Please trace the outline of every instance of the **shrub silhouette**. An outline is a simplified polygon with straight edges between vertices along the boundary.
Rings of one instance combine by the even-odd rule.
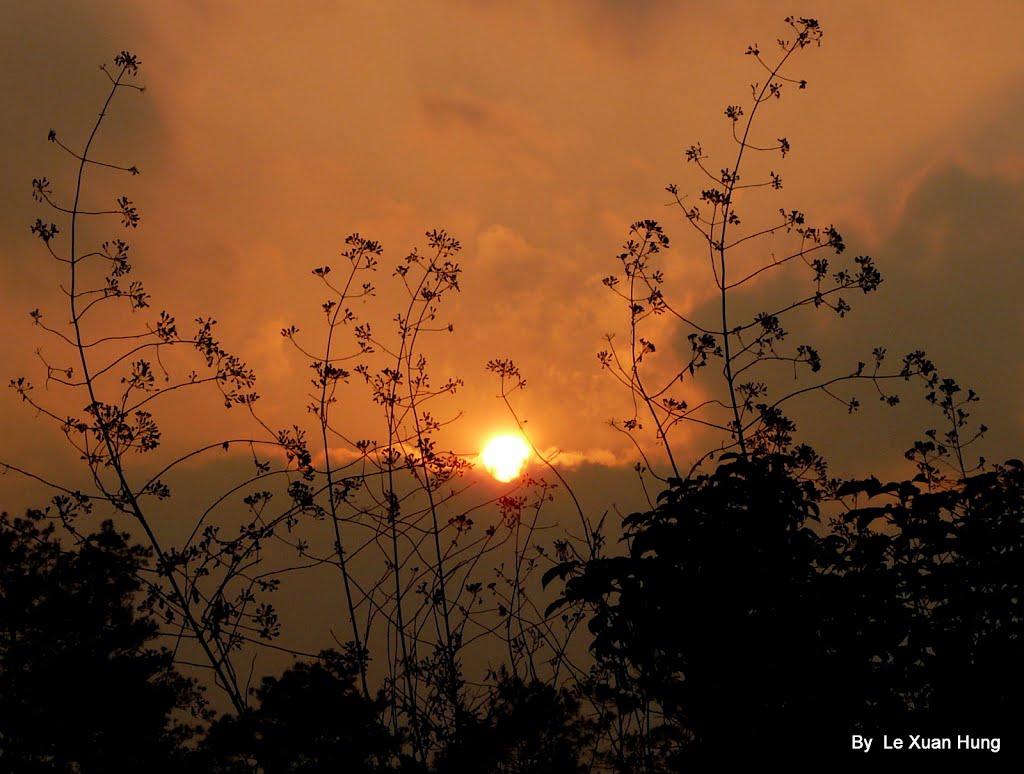
[[[588,623],[604,700],[637,719],[637,750],[621,752],[615,768],[670,769],[682,760],[736,755],[736,737],[767,750],[799,729],[801,742],[790,754],[832,758],[849,749],[849,735],[916,732],[931,736],[1000,736],[1010,755],[1024,677],[1024,572],[1024,464],[1014,460],[939,491],[924,491],[917,482],[852,481],[839,488],[841,497],[890,498],[889,504],[854,506],[824,522],[819,511],[828,498],[814,483],[798,479],[792,457],[726,455],[714,472],[672,482],[653,511],[632,514],[623,521],[628,555],[557,566],[548,576],[569,575],[562,602],[584,603],[593,611]]]
[[[530,681],[503,671],[497,676],[488,700],[477,717],[465,725],[434,762],[433,770],[440,774],[473,771],[482,774],[575,774],[589,770],[586,764],[593,738],[580,710],[580,703],[565,689],[559,689],[535,679]]]
[[[636,439],[648,421],[665,457],[666,477],[638,439],[640,480],[652,474],[667,486],[648,509],[623,519],[625,555],[565,560],[545,573],[544,582],[565,581],[563,596],[548,609],[568,622],[587,621],[595,666],[580,692],[596,707],[608,765],[615,771],[677,771],[686,761],[741,755],[736,740],[764,750],[787,739],[787,756],[834,757],[850,749],[850,733],[1011,734],[1006,718],[1018,716],[1021,673],[1021,504],[1018,463],[970,468],[964,451],[987,430],[970,431],[966,406],[978,397],[939,373],[922,351],[910,352],[896,369],[888,368],[883,346],[845,373],[821,377],[824,359],[811,344],[791,345],[785,320],[801,307],[829,309],[843,318],[851,310],[846,294],[875,292],[883,278],[867,255],[839,268],[845,243],[833,225],[812,227],[802,211],[779,209],[779,218],[751,225],[736,213],[739,190],[782,188],[775,170],[758,179],[748,170],[753,153],[791,153],[788,140],[757,141],[754,118],[791,88],[804,89],[808,82],[782,73],[794,54],[821,43],[822,29],[815,19],[787,17],[795,37],[778,41],[782,53],[773,65],[754,44],[747,51],[768,75],[752,87],[752,107],[729,105],[725,111],[737,149],[734,162],[715,175],[698,143],[685,156],[710,183],[690,205],[674,183],[666,190],[705,243],[718,301],[710,323],[680,312],[664,294],[665,272],[658,263],[670,242],[661,223],[636,221],[618,257],[622,269],[603,283],[627,304],[629,344],[598,353],[599,362],[632,394],[634,414],[611,424]],[[940,410],[948,431],[929,430],[905,455],[919,470],[915,479],[883,485],[875,479],[845,482],[830,476],[825,460],[798,440],[796,424],[783,413],[784,404],[807,393],[822,392],[853,412],[860,404],[847,387],[870,381],[881,401],[895,407],[902,398],[885,383],[913,381],[925,386],[925,400]],[[809,269],[810,293],[754,316],[738,314],[737,292],[766,272],[780,272],[786,265]],[[663,382],[654,383],[648,369],[660,350],[644,331],[649,317],[669,314],[686,332],[690,351]],[[673,428],[689,421],[719,435],[687,471],[670,439]],[[719,389],[696,406],[686,403],[686,383],[716,371],[721,366]],[[768,378],[780,362],[806,380],[780,390]],[[864,497],[890,497],[887,504],[865,504]]]
[[[0,769],[7,771],[180,772],[184,745],[196,730],[182,720],[181,711],[202,712],[201,694],[195,683],[174,670],[172,652],[152,644],[158,628],[152,619],[136,612],[136,597],[142,585],[136,576],[143,571],[150,552],[129,542],[127,535],[116,531],[109,520],[70,551],[55,538],[54,525],[36,511],[23,518],[0,515]]]
[[[815,488],[793,476],[793,460],[779,454],[758,459],[727,454],[714,472],[672,482],[653,511],[629,515],[622,524],[629,554],[554,568],[548,576],[582,570],[567,580],[563,602],[583,603],[593,612],[588,622],[598,674],[605,678],[600,688],[623,715],[633,716],[638,729],[648,728],[651,736],[629,755],[623,752],[616,765],[648,767],[673,760],[680,752],[720,755],[735,748],[737,733],[757,746],[825,712],[833,724],[844,692],[823,674],[841,674],[830,638],[821,637],[821,628],[837,615],[827,578],[817,572],[825,546],[814,530],[820,519]]]
[[[351,772],[361,774],[391,770],[390,762],[399,752],[397,741],[379,721],[383,705],[365,698],[356,686],[360,668],[357,655],[328,650],[320,653],[318,661],[297,663],[278,677],[265,677],[259,687],[251,690],[259,704],[244,716],[226,715],[211,726],[201,753],[210,772],[251,772],[256,762],[266,774],[281,774],[285,772]]]
[[[869,693],[860,719],[879,730],[900,720],[902,726],[927,730],[928,735],[974,734],[981,736],[1002,736],[1008,749],[1019,755],[1014,719],[1020,717],[1024,669],[1024,581],[1021,559],[1024,554],[1024,463],[1012,460],[940,488],[930,487],[924,475],[884,486],[874,479],[846,483],[841,494],[866,496],[873,504],[856,507],[844,514],[834,533],[839,546],[833,567],[844,580],[848,616],[860,645],[861,668]]]
[[[464,456],[441,448],[436,434],[450,422],[440,400],[462,387],[460,378],[432,381],[424,344],[434,335],[454,332],[439,320],[441,299],[459,291],[458,242],[443,231],[427,232],[427,252],[410,251],[383,280],[377,273],[382,246],[352,233],[336,267],[321,265],[311,271],[328,295],[321,308],[327,336],[321,350],[304,348],[305,335],[294,324],[281,330],[314,370],[309,408],[316,431],[312,443],[300,423],[280,431],[260,419],[254,372],[218,343],[214,318],[196,318],[194,334],[165,310],[147,320],[101,317],[97,311],[146,315],[152,300],[134,273],[127,242],[115,238],[89,249],[83,224],[87,219],[120,218],[123,228],[136,229],[142,216],[127,195],[109,209],[84,203],[93,194],[89,172],[140,174],[138,168],[98,160],[92,146],[114,100],[126,91],[138,91],[139,57],[123,50],[103,72],[111,83],[106,101],[82,149],[76,151],[52,130],[47,139],[75,159],[78,174],[66,195],[44,177],[33,180],[33,195],[61,224],[38,221],[30,228],[66,275],[68,323],[51,323],[49,313],[31,311],[32,321],[61,352],[63,362],[39,351],[45,367],[45,395],[26,376],[10,380],[14,393],[45,419],[55,423],[87,467],[86,491],[4,459],[0,466],[53,487],[53,506],[73,538],[97,511],[135,524],[154,556],[156,573],[145,578],[146,607],[159,613],[161,634],[175,640],[175,657],[192,668],[208,669],[211,683],[230,700],[239,725],[251,723],[241,652],[279,637],[282,623],[268,596],[296,574],[334,566],[345,601],[339,611],[365,703],[374,707],[367,669],[371,647],[389,650],[381,672],[387,709],[376,708],[389,729],[424,766],[486,697],[486,691],[464,674],[464,649],[495,643],[509,654],[510,668],[537,674],[541,651],[564,652],[564,633],[546,626],[523,592],[544,554],[536,542],[551,487],[545,482],[525,479],[514,487],[466,504],[468,485],[459,480],[472,465]],[[254,421],[260,437],[217,439],[176,457],[162,449],[160,408],[168,396],[209,388],[227,408],[238,407]],[[175,515],[182,537],[169,538],[166,520],[155,518],[183,464],[240,446],[253,457],[254,473],[228,484],[212,504]],[[352,436],[335,407],[361,400],[377,415],[380,441]],[[365,306],[377,291],[399,310],[384,324]],[[496,511],[486,527],[473,528],[478,510]],[[178,355],[198,360],[197,370],[183,375]],[[140,469],[133,464],[136,454],[161,458]],[[481,559],[500,550],[505,554],[490,566]],[[66,414],[58,394],[73,401]],[[267,746],[248,746],[269,756]]]

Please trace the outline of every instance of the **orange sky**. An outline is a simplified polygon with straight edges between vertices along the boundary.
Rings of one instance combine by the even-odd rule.
[[[465,412],[446,439],[454,449],[473,453],[489,431],[510,425],[484,363],[495,357],[513,358],[529,381],[516,403],[540,448],[562,450],[564,460],[631,463],[632,449],[605,421],[628,410],[628,396],[597,366],[604,333],[625,333],[626,312],[601,285],[634,219],[659,218],[676,245],[667,262],[668,290],[682,311],[707,317],[712,310],[708,276],[682,217],[663,207],[668,181],[689,192],[699,183],[681,155],[696,140],[711,152],[728,147],[723,106],[744,100],[757,71],[744,49],[782,35],[790,3],[580,2],[551,3],[454,0],[442,3],[50,3],[48,10],[8,2],[0,12],[4,121],[0,223],[2,358],[8,376],[38,376],[37,346],[59,354],[30,327],[27,311],[38,306],[60,318],[55,280],[27,226],[42,214],[30,198],[30,179],[44,173],[60,188],[71,169],[44,138],[51,127],[79,143],[107,86],[95,67],[124,47],[141,56],[146,95],[119,98],[99,148],[110,158],[141,167],[141,177],[118,182],[143,212],[143,226],[132,237],[136,270],[160,307],[185,320],[202,314],[218,318],[224,344],[256,368],[263,416],[274,427],[303,421],[308,365],[277,333],[292,322],[316,337],[321,293],[309,270],[336,261],[346,235],[355,231],[384,243],[386,264],[425,244],[423,231],[442,227],[462,243],[463,291],[446,309],[457,331],[428,350],[436,382],[456,374],[467,382],[447,413]],[[919,347],[984,399],[976,413],[993,428],[985,454],[996,459],[1020,452],[1022,371],[1018,359],[1024,157],[1019,141],[1024,63],[1018,52],[1024,8],[1011,2],[818,2],[800,12],[822,20],[824,44],[799,59],[792,74],[810,80],[809,91],[789,95],[766,121],[765,132],[785,131],[795,149],[781,168],[786,188],[765,206],[795,208],[842,229],[851,253],[872,252],[886,280],[879,294],[855,300],[850,320],[806,318],[801,330],[839,372],[884,344],[895,354]],[[798,414],[809,438],[847,466],[863,457],[896,461],[931,418],[925,412],[881,413],[871,404],[859,422],[820,402]],[[37,463],[62,459],[60,434],[39,424],[10,393],[0,401],[6,455]],[[241,418],[211,405],[173,406],[164,421],[168,442],[183,447],[215,439]],[[657,369],[673,370],[674,330],[662,323]],[[349,422],[354,436],[376,431],[354,397]],[[680,434],[681,457],[704,448]],[[391,315],[386,292],[375,315]],[[768,298],[788,286],[764,284]]]
[[[714,322],[716,300],[701,245],[679,212],[665,208],[668,182],[695,193],[702,183],[682,154],[695,141],[714,155],[730,149],[724,106],[745,102],[760,72],[743,51],[755,41],[768,56],[793,7],[787,2],[672,2],[668,0],[540,2],[197,2],[0,3],[0,93],[4,94],[0,171],[0,357],[6,379],[27,375],[56,412],[79,413],[86,400],[43,388],[43,362],[66,363],[70,353],[32,327],[28,312],[40,307],[54,325],[67,319],[58,283],[66,281],[28,228],[44,211],[31,200],[31,180],[44,174],[65,193],[74,168],[45,137],[51,128],[79,147],[109,86],[96,67],[124,48],[140,56],[146,93],[119,96],[96,148],[101,158],[141,168],[139,178],[90,177],[96,196],[130,195],[144,219],[131,234],[135,271],[160,308],[182,320],[216,317],[223,345],[256,369],[260,416],[272,427],[313,426],[305,410],[311,370],[279,332],[294,323],[314,353],[322,344],[322,290],[310,270],[339,260],[345,236],[355,231],[384,245],[383,276],[435,227],[461,241],[462,291],[441,309],[456,330],[425,345],[435,384],[458,375],[466,384],[455,397],[430,408],[441,420],[463,412],[439,443],[471,456],[493,432],[514,426],[484,365],[495,357],[515,360],[529,384],[514,402],[538,448],[556,451],[586,513],[618,537],[618,515],[643,506],[631,444],[606,423],[629,412],[629,396],[597,364],[605,333],[625,337],[628,312],[603,286],[633,220],[659,218],[674,245],[665,255],[666,295],[681,312]],[[852,255],[871,253],[886,280],[877,294],[851,297],[852,315],[809,314],[792,320],[793,337],[818,347],[828,375],[847,372],[881,345],[895,356],[924,348],[942,370],[983,396],[973,413],[992,428],[980,452],[995,460],[1021,455],[1024,379],[1021,362],[1024,213],[1024,58],[1019,55],[1024,8],[1019,2],[828,2],[796,11],[822,20],[824,44],[799,56],[790,75],[810,81],[806,92],[789,92],[760,125],[767,138],[788,137],[794,150],[780,166],[784,189],[743,206],[804,210],[815,223],[837,225]],[[793,409],[804,439],[824,452],[840,475],[908,476],[902,452],[940,419],[913,392],[900,410],[886,409],[865,389],[859,415],[818,397]],[[36,416],[10,391],[0,395],[0,459],[79,487],[89,483],[57,427]],[[165,445],[139,472],[197,446],[262,433],[242,410],[225,411],[214,395],[170,399],[157,414]],[[323,566],[288,583],[277,596],[288,646],[313,651],[333,642],[341,593]],[[249,470],[241,454],[190,463],[174,482],[175,499],[155,512],[156,532],[172,543],[187,534],[204,508]],[[350,437],[383,440],[380,416],[357,383],[343,395],[336,422]],[[647,334],[659,344],[648,373],[673,373],[688,350],[683,333],[664,318]],[[778,305],[806,287],[782,275],[755,283],[737,304],[750,313]],[[470,475],[470,491],[453,505],[482,524],[495,524],[499,484]],[[0,507],[12,512],[47,501],[43,490],[10,472],[0,476]],[[384,331],[397,308],[395,286],[382,278],[376,305],[357,309]],[[712,439],[680,431],[673,444],[683,464],[707,449]],[[563,496],[544,517],[576,530],[576,514]],[[710,381],[687,399],[721,396],[721,382]],[[121,318],[108,322],[116,333],[145,320]],[[379,573],[380,556],[365,553],[366,572]],[[99,239],[124,236],[115,225]]]

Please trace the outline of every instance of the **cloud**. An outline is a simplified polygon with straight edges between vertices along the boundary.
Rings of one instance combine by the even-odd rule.
[[[420,97],[420,109],[429,126],[443,130],[458,126],[464,126],[476,131],[488,131],[492,130],[490,111],[483,103],[465,98],[459,98],[433,94]]]
[[[744,96],[757,64],[741,55],[745,44],[782,34],[783,3],[730,3],[712,8],[668,2],[567,4],[444,3],[428,10],[396,10],[385,4],[326,4],[304,13],[265,3],[244,14],[227,6],[115,9],[70,3],[64,17],[45,18],[6,6],[5,81],[13,94],[3,198],[4,324],[23,326],[29,290],[56,285],[40,271],[26,228],[35,216],[26,185],[49,165],[44,137],[49,125],[79,127],[95,112],[96,66],[123,39],[138,43],[150,92],[115,114],[107,147],[144,168],[133,191],[146,219],[134,238],[137,270],[163,309],[216,316],[227,348],[260,368],[263,405],[278,425],[303,412],[309,380],[306,359],[282,346],[278,328],[295,322],[314,352],[322,338],[322,290],[308,274],[313,266],[338,262],[345,234],[358,231],[385,244],[384,274],[432,227],[444,227],[463,243],[464,292],[442,311],[456,321],[456,335],[429,344],[432,368],[468,379],[450,408],[467,412],[457,444],[473,449],[478,428],[505,416],[484,363],[503,355],[519,361],[529,384],[516,403],[545,447],[626,454],[630,445],[605,423],[632,411],[628,392],[599,368],[596,355],[607,332],[621,345],[629,315],[601,284],[633,220],[657,216],[674,241],[665,257],[666,291],[681,312],[716,319],[705,254],[678,212],[662,209],[667,181],[696,192],[703,184],[681,157],[690,141],[730,144],[720,106]],[[1007,290],[1017,279],[1011,266],[977,286],[951,269],[954,244],[984,271],[1011,259],[979,229],[987,221],[1012,245],[1017,238],[1012,186],[998,168],[1015,153],[1021,62],[1007,42],[1015,25],[1005,23],[985,37],[958,39],[962,57],[936,56],[936,41],[953,40],[972,10],[945,6],[923,17],[914,9],[826,2],[820,10],[827,37],[798,67],[813,87],[772,113],[771,121],[793,128],[794,154],[786,161],[784,203],[840,225],[862,213],[848,237],[851,251],[875,248],[887,280],[880,295],[860,300],[849,322],[810,316],[805,331],[829,343],[838,328],[878,319],[869,339],[946,323],[919,310],[937,298],[961,326],[944,334],[962,371],[986,367],[981,342],[1015,325]],[[660,319],[649,333],[659,348],[649,367],[667,379],[685,363],[689,345],[669,321]],[[790,294],[786,282],[765,281],[740,301],[754,311]],[[1017,380],[983,371],[997,386],[979,385],[979,393],[1012,402]],[[952,146],[970,147],[959,179],[934,166]],[[21,335],[4,344],[5,361],[32,364],[33,342]],[[394,316],[394,289],[382,289],[375,302],[385,323]],[[863,360],[863,346],[837,349],[830,363]],[[904,306],[883,302],[905,270]],[[950,287],[995,299],[987,306],[948,295]],[[886,266],[908,252],[936,261]],[[831,424],[816,415],[805,424],[827,435]],[[345,406],[361,405],[366,396],[353,388]],[[996,5],[1003,18],[1014,20],[1015,5]],[[366,411],[352,411],[352,424],[369,423]],[[955,197],[959,186],[986,207]],[[1006,200],[988,197],[985,185],[994,186]],[[217,427],[201,418],[194,432]]]
[[[609,449],[593,448],[585,450],[564,450],[556,448],[550,448],[541,451],[543,459],[554,466],[574,469],[584,465],[595,465],[609,467],[629,466],[634,460],[635,455],[625,454]]]
[[[1024,366],[1009,353],[1024,331],[1020,310],[1020,288],[1024,287],[1024,227],[1016,215],[1024,206],[1024,181],[1001,174],[972,171],[957,163],[938,163],[914,180],[893,220],[881,236],[873,235],[873,255],[884,280],[878,291],[867,296],[857,292],[848,296],[853,310],[844,320],[827,310],[803,310],[782,323],[790,332],[787,344],[809,343],[821,352],[824,379],[851,372],[859,361],[870,363],[875,346],[887,349],[887,369],[898,371],[902,356],[920,348],[933,360],[942,377],[953,377],[962,387],[961,397],[973,388],[983,400],[967,407],[975,430],[981,422],[991,428],[985,441],[970,450],[969,459],[979,454],[995,460],[1018,454],[1024,423],[1020,397],[1024,389]],[[869,385],[843,385],[833,391],[844,397],[858,397],[863,407],[850,416],[840,404],[818,394],[787,405],[787,413],[797,421],[801,436],[837,465],[838,472],[865,474],[871,464],[896,469],[904,451],[930,427],[943,433],[950,428],[940,412],[926,403],[919,383],[897,380],[885,386],[902,394],[902,405],[892,409],[881,405],[878,394]],[[782,306],[808,291],[805,273],[797,270],[770,273],[733,307],[734,317]],[[774,375],[769,384],[774,398],[815,381],[769,370]],[[860,229],[844,230],[848,252],[834,264],[865,251],[867,239]],[[710,306],[697,312],[706,316],[716,311]]]

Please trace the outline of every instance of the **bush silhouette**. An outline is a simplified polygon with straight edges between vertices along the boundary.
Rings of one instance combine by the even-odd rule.
[[[180,772],[184,744],[196,730],[183,720],[182,710],[202,711],[201,695],[195,683],[175,671],[172,652],[152,644],[157,628],[153,620],[136,612],[136,597],[143,585],[138,578],[150,553],[133,544],[108,521],[70,551],[55,538],[54,525],[36,511],[23,518],[0,515],[0,769],[7,771]]]
[[[754,745],[765,744],[784,730],[806,724],[823,711],[833,724],[844,692],[822,675],[837,672],[836,655],[819,628],[837,614],[827,581],[816,576],[824,546],[814,529],[819,520],[816,490],[793,476],[791,460],[780,455],[753,459],[729,454],[714,472],[672,482],[653,511],[629,515],[623,522],[628,554],[554,568],[551,575],[581,570],[566,582],[564,601],[584,603],[592,612],[588,624],[603,690],[622,715],[653,716],[658,749],[637,750],[644,766],[671,761],[681,753],[719,755],[734,749],[738,733]]]
[[[427,341],[455,330],[441,321],[441,303],[460,289],[459,242],[440,229],[427,232],[427,250],[412,250],[380,277],[382,246],[351,233],[338,263],[311,268],[326,299],[318,305],[323,325],[315,338],[291,324],[280,330],[313,370],[308,422],[300,418],[284,430],[269,425],[259,413],[254,371],[219,344],[213,317],[199,317],[189,326],[165,310],[149,315],[152,300],[134,271],[128,242],[114,237],[95,246],[85,225],[112,219],[131,230],[142,218],[132,200],[121,194],[112,206],[86,204],[95,196],[92,173],[138,175],[138,167],[97,159],[94,144],[113,102],[125,93],[140,92],[138,56],[123,50],[102,71],[111,83],[105,102],[82,148],[71,147],[54,129],[47,139],[73,159],[78,174],[70,185],[58,186],[45,177],[33,179],[33,196],[60,224],[38,219],[31,229],[64,276],[61,317],[35,309],[30,318],[60,354],[39,352],[45,367],[45,391],[24,376],[10,380],[18,398],[59,429],[86,467],[86,488],[4,459],[2,467],[53,487],[52,503],[72,535],[95,509],[127,521],[152,551],[157,572],[145,592],[181,662],[211,670],[211,684],[229,700],[241,722],[250,712],[243,676],[249,653],[281,636],[282,624],[271,595],[293,577],[333,566],[344,603],[338,610],[344,639],[352,642],[361,695],[370,702],[369,649],[389,649],[381,680],[388,707],[381,718],[424,765],[483,696],[465,673],[464,649],[493,642],[509,654],[512,669],[536,669],[539,651],[561,652],[563,634],[546,627],[522,593],[542,553],[534,553],[550,485],[524,479],[500,495],[477,494],[462,478],[472,466],[469,456],[443,448],[438,433],[462,414],[443,405],[464,384],[455,375],[435,382],[429,368]],[[191,451],[168,450],[162,444],[166,405],[185,394],[199,402],[205,392],[254,423],[255,437],[208,438]],[[235,449],[252,458],[252,474],[226,483],[210,504],[176,511],[173,527],[162,513],[189,465]],[[360,438],[343,421],[356,404],[373,418]],[[478,510],[492,512],[489,525],[473,528]],[[370,302],[378,294],[389,306],[383,318]]]
[[[771,169],[759,177],[749,170],[754,154],[790,154],[788,139],[757,139],[755,118],[790,89],[806,89],[807,81],[783,73],[794,54],[821,44],[822,29],[815,19],[789,17],[793,37],[777,41],[782,53],[771,63],[754,44],[745,52],[762,67],[749,107],[726,106],[737,155],[717,175],[699,143],[685,153],[705,186],[689,204],[674,183],[666,189],[705,245],[717,298],[709,321],[681,312],[663,292],[670,263],[659,263],[671,244],[663,226],[652,219],[635,222],[618,257],[622,270],[603,281],[627,305],[628,344],[616,347],[612,335],[598,361],[632,394],[634,414],[611,424],[636,439],[641,481],[652,475],[666,486],[649,509],[623,519],[625,555],[567,559],[546,572],[545,583],[563,580],[564,595],[548,609],[568,622],[587,621],[595,667],[580,689],[599,710],[608,766],[617,771],[675,771],[687,761],[741,755],[736,740],[762,750],[787,739],[786,756],[829,758],[850,750],[850,734],[894,733],[1011,735],[1005,719],[1020,713],[1013,693],[1021,681],[1021,574],[1014,561],[1024,548],[1018,465],[970,468],[964,451],[987,430],[971,431],[966,406],[978,398],[939,373],[922,351],[909,352],[893,370],[883,346],[848,370],[827,377],[822,355],[810,343],[792,344],[787,321],[799,308],[830,310],[842,318],[852,310],[847,295],[877,291],[883,278],[868,255],[842,266],[845,241],[832,225],[813,226],[801,210],[778,209],[779,217],[748,224],[752,195],[738,196],[743,189],[781,190],[781,176]],[[823,393],[854,413],[861,403],[850,388],[869,381],[882,402],[895,407],[902,396],[887,384],[912,381],[925,387],[924,400],[940,410],[948,431],[929,430],[906,454],[920,472],[911,482],[840,481],[814,450],[798,441],[798,427],[783,411],[789,402],[809,393]],[[811,291],[754,315],[738,295],[763,274],[787,270],[807,268]],[[650,317],[668,315],[685,331],[690,352],[655,382],[650,363],[663,354],[645,331]],[[688,469],[670,438],[673,428],[693,422],[713,437]],[[722,376],[698,405],[687,403],[689,382]],[[665,460],[660,461],[639,442],[647,422]],[[776,386],[779,363],[791,371],[796,384]],[[864,503],[864,497],[888,496],[885,504]]]
[[[433,770],[440,774],[473,771],[482,774],[575,774],[586,771],[592,736],[582,715],[579,702],[567,691],[536,680],[528,680],[503,672],[497,676],[488,700],[477,717],[467,723],[435,760]]]
[[[791,756],[836,757],[850,748],[849,735],[916,732],[931,736],[1001,737],[1010,755],[1024,677],[1024,572],[1024,466],[1017,460],[962,480],[949,489],[928,492],[917,482],[854,481],[841,486],[840,495],[890,499],[890,503],[854,506],[826,521],[819,514],[828,497],[811,482],[800,480],[792,457],[727,455],[712,473],[672,482],[653,511],[632,514],[623,521],[628,555],[556,566],[549,576],[568,575],[563,602],[583,603],[593,612],[588,622],[603,698],[623,713],[655,716],[654,733],[629,757],[616,761],[617,768],[672,766],[690,758],[710,759],[737,754],[736,738],[766,750],[800,729],[800,744],[787,751]]]
[[[925,730],[931,736],[973,733],[979,736],[1002,736],[1009,751],[1020,755],[1013,718],[1020,718],[1024,679],[1024,577],[1020,563],[1024,552],[1024,464],[1011,460],[942,488],[929,487],[924,476],[883,486],[876,480],[848,482],[841,493],[864,495],[872,502],[846,512],[835,532],[839,547],[833,567],[846,581],[846,610],[857,635],[869,699],[859,718],[878,729],[896,724]]]
[[[391,770],[390,763],[399,753],[399,745],[379,720],[383,705],[366,699],[355,686],[360,670],[356,656],[331,650],[321,652],[316,662],[299,662],[278,677],[265,677],[260,686],[252,691],[259,704],[243,717],[231,715],[222,717],[211,726],[203,747],[206,765],[211,772],[249,772],[257,763],[266,774],[282,774],[286,772],[351,772],[361,774]]]

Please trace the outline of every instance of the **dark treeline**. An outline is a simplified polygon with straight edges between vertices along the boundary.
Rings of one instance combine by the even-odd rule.
[[[728,758],[754,748],[779,758],[852,756],[851,736],[902,736],[998,738],[1001,760],[1018,752],[1024,656],[1021,609],[1024,598],[1024,465],[1016,460],[931,491],[921,479],[883,484],[873,479],[844,483],[839,494],[863,503],[825,521],[820,513],[825,493],[798,475],[799,454],[725,458],[713,472],[673,483],[652,512],[631,514],[624,523],[629,553],[552,570],[568,577],[562,602],[585,601],[596,666],[574,692],[498,674],[483,709],[462,721],[427,768],[437,772],[572,772],[589,770],[596,738],[616,739],[597,748],[597,762],[615,771],[677,771],[693,760]],[[352,654],[329,650],[251,688],[251,712],[216,716],[205,707],[201,687],[175,670],[170,651],[156,645],[153,615],[137,610],[138,575],[148,555],[108,523],[71,550],[58,543],[52,524],[37,512],[0,521],[0,768],[7,771],[209,771],[314,772],[424,771],[380,720],[384,704],[366,699],[357,688],[358,664]],[[639,713],[629,733],[609,737],[607,727]]]

